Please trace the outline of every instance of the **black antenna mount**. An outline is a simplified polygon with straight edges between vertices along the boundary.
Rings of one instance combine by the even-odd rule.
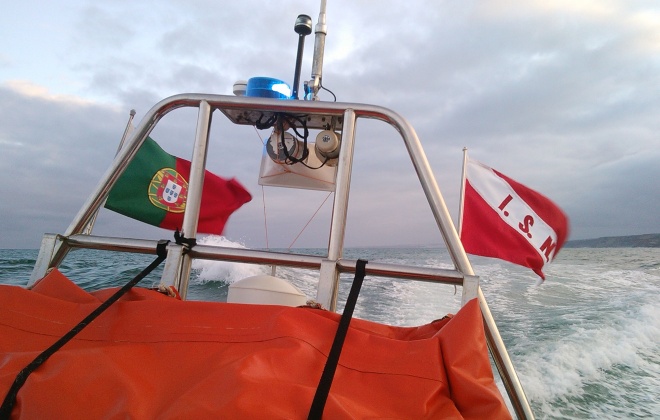
[[[292,99],[299,99],[298,94],[303,53],[304,45],[304,37],[312,33],[312,20],[310,16],[302,14],[297,17],[294,27],[295,32],[299,35],[297,55],[292,94]]]

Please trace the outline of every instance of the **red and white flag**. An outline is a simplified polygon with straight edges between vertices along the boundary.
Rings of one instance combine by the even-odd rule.
[[[545,264],[553,260],[564,243],[568,235],[568,218],[558,206],[544,196],[491,168],[476,161],[467,159],[465,187],[460,237],[466,252],[472,254],[501,259],[530,268],[543,279],[545,278],[542,270]]]

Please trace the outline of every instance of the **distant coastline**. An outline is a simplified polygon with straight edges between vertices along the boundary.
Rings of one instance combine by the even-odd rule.
[[[586,247],[591,248],[612,248],[635,247],[647,247],[660,248],[660,233],[656,234],[648,234],[628,236],[602,237],[593,239],[579,240],[571,240],[566,242],[564,246],[566,248],[582,248]]]

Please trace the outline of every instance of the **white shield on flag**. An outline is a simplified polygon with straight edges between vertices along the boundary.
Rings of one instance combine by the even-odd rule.
[[[169,179],[163,191],[163,195],[162,197],[166,202],[171,203],[175,203],[177,200],[182,190],[182,186],[176,183]]]

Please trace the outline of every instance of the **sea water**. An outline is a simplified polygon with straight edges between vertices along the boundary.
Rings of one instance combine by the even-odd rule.
[[[561,251],[557,259],[545,269],[546,281],[539,285],[536,277],[530,270],[494,259],[471,257],[475,272],[480,278],[481,286],[535,415],[539,419],[612,418],[660,418],[660,265],[660,248],[620,248],[616,249],[568,248]],[[451,286],[366,276],[354,316],[395,325],[419,325],[455,312],[460,304],[460,291]],[[61,267],[62,271],[85,289],[123,285],[141,271],[154,257],[141,255],[80,250],[71,252]],[[226,299],[228,285],[242,278],[257,274],[271,274],[271,268],[244,264],[203,261],[196,261],[188,298],[221,301]],[[345,258],[448,268],[453,267],[445,250],[437,248],[362,248],[346,250]],[[37,250],[0,250],[0,283],[26,285],[37,256]],[[316,272],[309,270],[278,268],[277,275],[286,278],[311,297],[315,296]],[[338,301],[340,312],[350,289],[351,276],[342,276]],[[159,272],[144,279],[140,286],[150,287],[158,282]],[[216,236],[210,242],[228,246],[241,246]],[[295,250],[312,255],[320,255],[322,251],[317,249]]]

